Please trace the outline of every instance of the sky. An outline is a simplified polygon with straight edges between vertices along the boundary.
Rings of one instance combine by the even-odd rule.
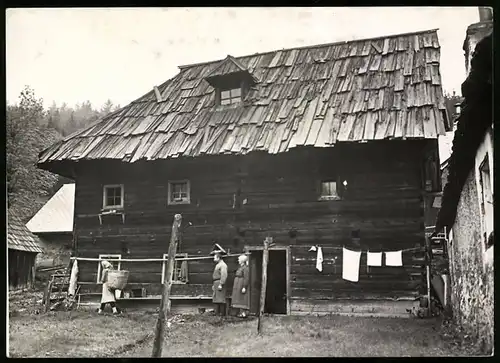
[[[222,59],[228,55],[237,56],[288,48],[439,28],[438,34],[441,47],[441,73],[445,91],[460,93],[460,87],[465,77],[463,43],[468,25],[479,21],[478,7],[406,7],[278,8],[274,7],[260,8],[207,8],[80,8],[8,9],[6,13],[6,59],[7,101],[14,104],[25,84],[31,86],[38,97],[42,97],[47,108],[53,101],[59,105],[65,102],[71,106],[88,100],[96,107],[101,107],[108,98],[115,104],[126,105],[177,74],[179,65]]]

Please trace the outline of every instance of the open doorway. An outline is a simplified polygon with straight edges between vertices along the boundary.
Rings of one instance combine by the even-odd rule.
[[[288,249],[269,249],[269,255],[267,277],[266,299],[265,301],[264,312],[272,314],[287,314],[288,308],[288,284],[287,280],[288,270]],[[262,249],[256,249],[248,248],[251,253],[249,262],[250,270],[250,312],[257,315],[260,307],[260,297],[262,282],[262,261],[263,253]]]

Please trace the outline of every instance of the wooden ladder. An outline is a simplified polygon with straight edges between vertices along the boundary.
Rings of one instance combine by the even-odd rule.
[[[51,276],[44,295],[43,304],[45,307],[45,312],[49,311],[53,307],[50,302],[53,300],[57,300],[56,305],[60,301],[66,298],[69,286],[70,277],[70,273],[56,273]],[[52,294],[52,292],[57,292],[56,298]],[[59,289],[55,291],[53,289],[59,287]],[[66,290],[63,289],[66,287]]]

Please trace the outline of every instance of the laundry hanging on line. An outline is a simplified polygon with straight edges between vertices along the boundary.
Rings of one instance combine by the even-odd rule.
[[[369,252],[368,250],[367,255],[367,266],[382,266],[382,252]]]
[[[353,251],[349,250],[344,247],[343,250],[342,274],[342,278],[349,281],[354,282],[359,282],[359,271],[360,263],[361,251]]]
[[[386,266],[403,266],[402,259],[402,250],[398,251],[390,252],[385,252],[386,260],[385,262]]]
[[[321,272],[322,272],[323,267],[322,269],[323,257],[322,249],[323,248],[319,247],[317,249],[316,267],[317,270]]]

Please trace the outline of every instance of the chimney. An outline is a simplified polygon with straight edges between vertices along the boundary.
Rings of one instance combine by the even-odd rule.
[[[493,28],[493,12],[491,7],[478,7],[479,15],[479,22],[471,25],[467,28],[466,37],[463,48],[465,52],[465,62],[466,74],[468,75],[470,68],[470,64],[473,53],[476,46],[479,41],[492,32]]]
[[[492,8],[488,7],[478,7],[479,13],[479,18],[480,22],[488,22],[493,20],[493,17]]]

